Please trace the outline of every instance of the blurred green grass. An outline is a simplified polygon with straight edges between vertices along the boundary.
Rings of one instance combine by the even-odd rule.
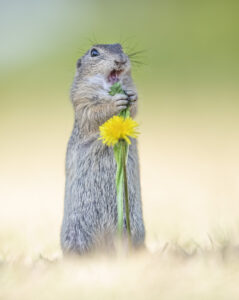
[[[237,13],[239,6],[238,1],[173,1],[123,1],[119,3],[115,1],[70,1],[48,2],[44,1],[40,4],[35,4],[30,1],[24,1],[26,11],[29,15],[24,15],[24,9],[19,4],[14,8],[13,4],[2,3],[1,16],[8,21],[3,22],[3,43],[5,47],[0,53],[2,66],[0,70],[1,82],[1,107],[14,106],[6,100],[8,95],[19,96],[21,101],[13,99],[15,109],[23,102],[34,104],[35,94],[41,92],[56,92],[66,96],[74,74],[75,62],[82,53],[88,49],[92,41],[107,43],[122,42],[127,51],[146,50],[145,54],[138,58],[147,65],[133,68],[135,78],[138,85],[147,90],[157,90],[158,86],[166,90],[180,87],[186,89],[192,89],[198,86],[214,86],[215,91],[223,86],[232,85],[237,89],[239,71],[239,24]],[[65,102],[57,103],[57,97],[52,97],[48,104],[53,102],[63,106]],[[152,104],[160,103],[159,99]]]

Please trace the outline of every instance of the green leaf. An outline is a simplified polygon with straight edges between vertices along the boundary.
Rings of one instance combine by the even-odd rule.
[[[116,95],[117,94],[124,94],[124,90],[123,90],[121,85],[120,82],[117,82],[115,83],[111,86],[109,94],[112,96]]]

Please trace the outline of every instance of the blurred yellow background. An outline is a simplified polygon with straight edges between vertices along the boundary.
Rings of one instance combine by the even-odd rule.
[[[203,247],[209,247],[213,239],[217,243],[231,242],[238,245],[239,231],[239,84],[239,1],[194,1],[178,0],[146,1],[139,0],[125,1],[73,1],[29,1],[0,1],[0,26],[1,30],[0,63],[1,88],[0,93],[0,132],[1,136],[0,161],[0,258],[9,260],[23,256],[36,257],[40,254],[52,256],[60,254],[59,233],[63,210],[64,184],[64,162],[67,142],[73,125],[73,111],[69,98],[69,91],[74,74],[76,61],[93,43],[121,43],[127,52],[146,50],[137,58],[143,64],[133,64],[133,74],[139,94],[139,112],[138,117],[141,133],[139,140],[142,190],[148,249],[153,252],[158,250],[167,242],[174,241],[187,248],[188,243],[197,242]]]

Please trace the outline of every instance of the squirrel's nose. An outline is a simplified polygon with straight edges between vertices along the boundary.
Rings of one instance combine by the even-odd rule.
[[[125,59],[121,59],[123,60],[116,60],[114,61],[117,66],[121,66],[125,64],[126,64],[127,60]]]

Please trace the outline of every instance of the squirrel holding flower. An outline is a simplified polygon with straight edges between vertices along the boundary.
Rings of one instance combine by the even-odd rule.
[[[68,143],[66,158],[66,175],[64,209],[64,214],[61,229],[61,246],[64,253],[72,252],[82,254],[99,249],[113,249],[117,230],[117,206],[115,181],[116,165],[112,147],[108,147],[99,140],[99,126],[128,107],[131,117],[135,117],[137,110],[137,93],[131,75],[131,66],[129,57],[124,53],[120,44],[98,44],[89,49],[77,62],[75,75],[71,91],[71,97],[75,114],[75,120],[73,130]],[[127,165],[130,223],[132,244],[136,249],[144,245],[145,233],[142,211],[138,153],[136,140],[132,138],[128,154]],[[121,84],[124,94],[109,95],[110,88],[117,82]],[[124,232],[126,232],[126,223],[124,210]]]

